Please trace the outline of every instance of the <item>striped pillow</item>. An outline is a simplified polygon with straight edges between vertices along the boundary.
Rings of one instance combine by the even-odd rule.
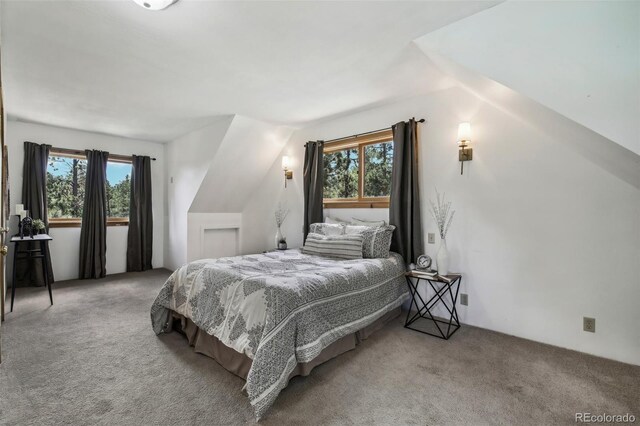
[[[363,252],[362,248],[363,242],[363,236],[359,234],[345,235],[335,235],[327,236],[315,233],[309,233],[301,252],[307,254],[342,259],[361,259]]]

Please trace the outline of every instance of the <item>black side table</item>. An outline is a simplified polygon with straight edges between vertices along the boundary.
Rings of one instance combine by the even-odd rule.
[[[447,276],[452,282],[447,282],[437,277],[429,278],[416,274],[412,271],[406,274],[406,279],[411,295],[411,302],[404,326],[412,330],[447,340],[460,328],[456,306],[457,298],[461,280],[461,275],[456,274]],[[435,292],[426,302],[417,290],[421,280],[429,284],[430,288]],[[419,319],[423,319],[431,325],[435,325],[435,330],[432,332],[412,327],[410,326]],[[448,320],[440,318],[434,316],[432,312],[435,307],[440,305],[444,306],[449,314]],[[415,304],[417,311],[413,315],[411,310]],[[411,280],[415,278],[415,283]],[[443,324],[443,328],[438,324]]]
[[[39,258],[43,259],[42,264],[45,284],[48,289],[51,306],[53,302],[51,284],[49,281],[49,276],[48,265],[50,260],[49,257],[48,243],[54,239],[46,234],[39,234],[32,237],[23,237],[15,236],[11,238],[10,242],[14,244],[13,270],[12,275],[12,283],[11,306],[10,311],[13,311],[16,284],[16,266],[18,260],[26,260]],[[39,248],[30,249],[28,243],[39,243]],[[19,254],[26,254],[26,256],[18,257]],[[21,245],[26,245],[25,249],[20,248]]]

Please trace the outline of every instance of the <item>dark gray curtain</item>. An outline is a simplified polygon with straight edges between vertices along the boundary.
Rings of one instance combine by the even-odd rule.
[[[107,219],[106,171],[109,152],[95,150],[86,150],[87,167],[80,242],[80,253],[79,278],[84,279],[105,277],[106,273],[106,241]]]
[[[396,227],[392,239],[391,250],[402,255],[407,263],[415,262],[416,258],[424,252],[419,189],[417,141],[417,122],[412,119],[407,122],[400,122],[392,126],[394,155],[393,162],[389,214],[390,224]]]
[[[48,157],[51,146],[44,144],[38,144],[30,142],[24,142],[24,156],[22,194],[22,202],[31,218],[43,220],[48,230],[47,195],[46,190]],[[42,259],[32,259],[27,262],[22,260],[16,264],[16,286],[26,286],[30,285],[41,286],[45,285],[42,264]],[[53,282],[54,278],[50,260],[48,265],[49,275],[49,281]],[[39,244],[33,243],[29,249],[40,248]]]
[[[147,156],[134,156],[132,158],[132,170],[128,235],[127,252],[127,271],[144,271],[152,268],[153,223],[152,212],[151,159]]]
[[[324,176],[323,169],[323,141],[317,141],[315,142],[308,142],[305,146],[305,151],[303,175],[304,185],[304,241],[309,233],[310,224],[319,222],[323,222],[323,180]]]

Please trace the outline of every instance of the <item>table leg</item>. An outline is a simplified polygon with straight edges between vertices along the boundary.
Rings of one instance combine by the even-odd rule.
[[[410,277],[406,277],[407,283],[409,287],[410,292],[411,300],[410,306],[405,320],[405,327],[411,323],[409,319],[412,307],[414,307],[413,306],[415,302],[416,308],[417,310],[418,308],[417,301],[415,301],[415,292],[418,290],[414,288],[414,287]]]
[[[13,310],[15,296],[16,280],[16,269],[18,250],[18,243],[14,244],[13,264],[12,275],[12,286],[11,303],[10,312],[14,311]]]
[[[451,315],[447,331],[447,335],[451,335],[449,333],[452,323],[459,328],[460,325],[457,313],[457,309],[456,304],[459,291],[461,282],[461,276],[456,281],[449,288],[449,292],[450,298],[453,304],[452,309],[450,312]],[[456,285],[455,296],[453,293],[451,288],[454,284],[458,284]],[[455,332],[457,330],[457,329],[453,331]],[[452,322],[455,320],[455,323]]]
[[[43,255],[42,261],[44,274],[45,285],[47,286],[50,298],[51,305],[53,305],[53,301],[52,294],[51,284],[49,280],[49,276],[48,265],[49,261],[48,242],[46,241],[41,241],[41,251]]]

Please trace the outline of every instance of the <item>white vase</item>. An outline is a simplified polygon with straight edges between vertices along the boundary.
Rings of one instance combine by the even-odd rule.
[[[277,232],[275,236],[275,248],[278,248],[279,246],[280,241],[284,240],[283,239],[283,235],[279,226],[277,229]]]
[[[437,262],[437,270],[439,275],[449,275],[449,256],[447,247],[445,239],[442,239],[440,245],[436,258]]]

